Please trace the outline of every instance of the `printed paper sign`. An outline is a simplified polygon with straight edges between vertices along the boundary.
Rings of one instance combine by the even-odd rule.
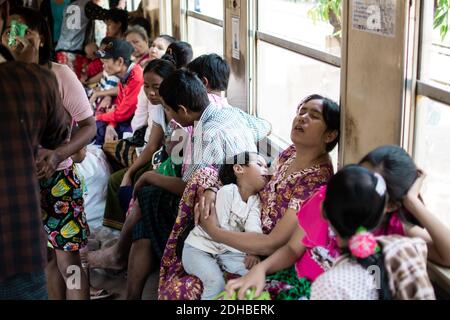
[[[239,33],[239,18],[233,17],[232,18],[232,47],[233,45],[232,56],[233,58],[239,60],[240,58],[240,52]]]
[[[395,0],[353,0],[352,24],[353,28],[361,31],[368,32],[390,37],[394,37],[395,35],[396,4]]]

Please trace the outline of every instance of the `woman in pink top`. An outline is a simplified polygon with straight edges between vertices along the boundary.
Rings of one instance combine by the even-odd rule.
[[[282,292],[281,297],[300,298],[309,296],[310,283],[325,271],[329,270],[340,253],[335,234],[321,215],[321,208],[326,192],[326,185],[318,190],[303,206],[298,213],[299,228],[292,236],[290,241],[262,263],[253,268],[246,276],[229,283],[228,288],[231,291],[238,288],[243,292],[254,285],[259,293],[265,286],[264,276],[295,265],[296,279],[292,279],[292,272],[288,278],[291,282],[278,283],[270,282],[266,288],[277,296]],[[402,148],[395,146],[383,146],[371,152],[361,160],[360,164],[380,174],[386,181],[390,201],[386,209],[385,217],[379,227],[373,232],[375,236],[386,235],[402,235],[410,237],[419,237],[426,241],[430,260],[441,265],[450,266],[450,240],[448,236],[450,230],[446,227],[432,214],[427,210],[418,196],[420,189],[421,183],[414,183],[420,175],[411,157]],[[287,284],[292,284],[292,280],[295,288],[288,288]]]
[[[64,109],[71,115],[72,125],[75,121],[80,129],[70,137],[66,144],[54,150],[40,149],[37,159],[37,169],[41,190],[41,200],[44,228],[48,236],[48,246],[54,250],[55,258],[48,266],[48,278],[49,294],[50,298],[69,299],[89,299],[89,284],[84,272],[80,273],[81,279],[80,288],[74,289],[66,288],[67,272],[71,266],[77,266],[81,271],[81,263],[79,250],[86,245],[89,231],[86,221],[81,180],[76,171],[71,157],[86,146],[94,138],[96,130],[93,113],[83,88],[76,76],[67,66],[50,62],[51,44],[51,39],[47,23],[40,13],[28,8],[17,8],[11,12],[10,21],[16,20],[28,26],[26,37],[36,49],[36,59],[42,65],[52,70],[57,78]],[[2,41],[6,42],[8,30],[3,35]]]

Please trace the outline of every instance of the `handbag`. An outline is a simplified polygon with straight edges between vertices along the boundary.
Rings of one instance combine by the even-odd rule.
[[[138,129],[134,132],[132,137],[124,139],[118,141],[114,141],[104,142],[103,149],[107,156],[122,166],[126,168],[132,165],[138,156],[136,152],[136,148],[139,148],[144,146],[146,142],[145,137],[146,130],[148,126],[147,125]]]

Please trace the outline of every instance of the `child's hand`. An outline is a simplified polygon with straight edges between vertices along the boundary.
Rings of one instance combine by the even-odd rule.
[[[116,131],[113,126],[109,125],[108,125],[106,129],[105,136],[105,142],[110,142],[118,140],[118,135]]]
[[[86,156],[87,149],[88,148],[84,147],[74,154],[71,157],[73,161],[73,162],[78,163],[82,163]]]
[[[416,180],[411,187],[406,195],[403,200],[403,204],[407,210],[411,211],[411,212],[415,210],[412,210],[415,204],[417,204],[421,203],[420,196],[420,191],[422,187],[424,180],[426,176],[425,172],[419,169],[418,172],[418,176]]]
[[[249,270],[252,268],[262,260],[257,256],[251,255],[247,255],[245,258],[244,263],[246,268]]]

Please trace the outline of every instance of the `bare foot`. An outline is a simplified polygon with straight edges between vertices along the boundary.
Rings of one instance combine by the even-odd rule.
[[[127,265],[127,261],[121,258],[117,252],[116,246],[112,246],[105,249],[100,250],[96,251],[90,251],[83,254],[82,259],[86,259],[89,264],[89,268],[98,268],[118,270],[123,270]]]

